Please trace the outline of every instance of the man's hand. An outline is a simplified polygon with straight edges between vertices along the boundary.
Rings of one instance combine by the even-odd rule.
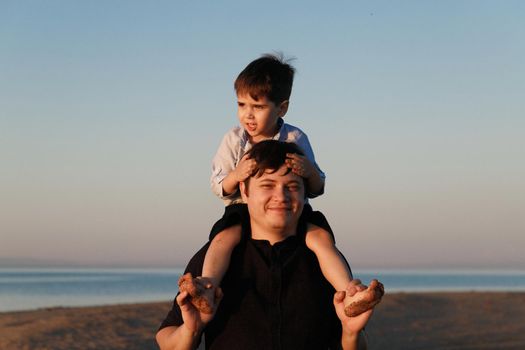
[[[347,295],[352,296],[361,291],[366,290],[366,286],[362,285],[360,279],[354,279],[348,284],[346,291],[339,291],[335,293],[334,298],[334,304],[337,315],[340,320],[341,320],[343,329],[343,333],[353,335],[357,335],[364,327],[368,321],[372,314],[373,308],[355,317],[350,317],[346,316],[345,311],[345,307],[344,300]]]
[[[234,175],[237,183],[245,181],[246,179],[252,175],[257,168],[257,165],[255,160],[248,157],[248,154],[245,154],[241,159],[238,164],[235,170],[233,170]]]
[[[302,177],[308,179],[317,171],[312,163],[308,159],[307,157],[298,154],[292,153],[287,153],[286,166],[291,169],[291,171],[297,175]]]
[[[215,307],[212,313],[205,313],[201,312],[195,307],[191,301],[191,298],[187,291],[183,291],[177,296],[176,300],[181,310],[182,316],[184,322],[183,326],[187,328],[191,333],[197,334],[201,332],[204,328],[213,318],[220,302],[223,296],[221,288],[217,287],[215,291]]]

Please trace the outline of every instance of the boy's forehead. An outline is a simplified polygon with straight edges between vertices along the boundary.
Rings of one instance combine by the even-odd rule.
[[[251,101],[259,103],[264,103],[269,102],[268,98],[264,95],[253,95],[248,92],[239,92],[241,93],[237,93],[237,98],[238,100],[242,100]]]

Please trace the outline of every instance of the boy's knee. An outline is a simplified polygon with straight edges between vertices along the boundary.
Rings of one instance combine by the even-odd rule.
[[[332,246],[336,244],[331,233],[324,229],[314,224],[308,223],[307,227],[306,238],[305,238],[307,246],[311,249],[318,246]]]
[[[212,243],[218,244],[234,242],[235,244],[240,242],[241,236],[242,228],[240,224],[238,224],[229,227],[220,232],[213,238]]]

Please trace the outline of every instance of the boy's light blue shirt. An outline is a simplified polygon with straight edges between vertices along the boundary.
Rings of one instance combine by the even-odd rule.
[[[238,163],[242,157],[252,146],[245,130],[242,127],[238,126],[229,131],[224,137],[213,159],[212,164],[211,186],[212,190],[218,197],[222,199],[225,205],[229,205],[243,202],[238,190],[231,195],[225,196],[222,187],[222,181],[230,172],[236,168]],[[326,176],[315,161],[314,153],[308,139],[307,135],[298,128],[286,123],[281,119],[279,119],[280,128],[278,132],[274,135],[272,139],[280,141],[296,143],[303,151],[308,159],[316,168],[324,180]],[[320,193],[308,193],[309,199],[324,194],[324,187]]]

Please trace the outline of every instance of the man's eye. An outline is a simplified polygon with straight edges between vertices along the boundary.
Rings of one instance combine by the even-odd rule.
[[[299,190],[300,188],[299,186],[295,185],[290,185],[292,186],[288,186],[288,188],[291,192],[295,192]]]
[[[270,184],[262,184],[261,187],[264,188],[270,188],[273,186]]]

